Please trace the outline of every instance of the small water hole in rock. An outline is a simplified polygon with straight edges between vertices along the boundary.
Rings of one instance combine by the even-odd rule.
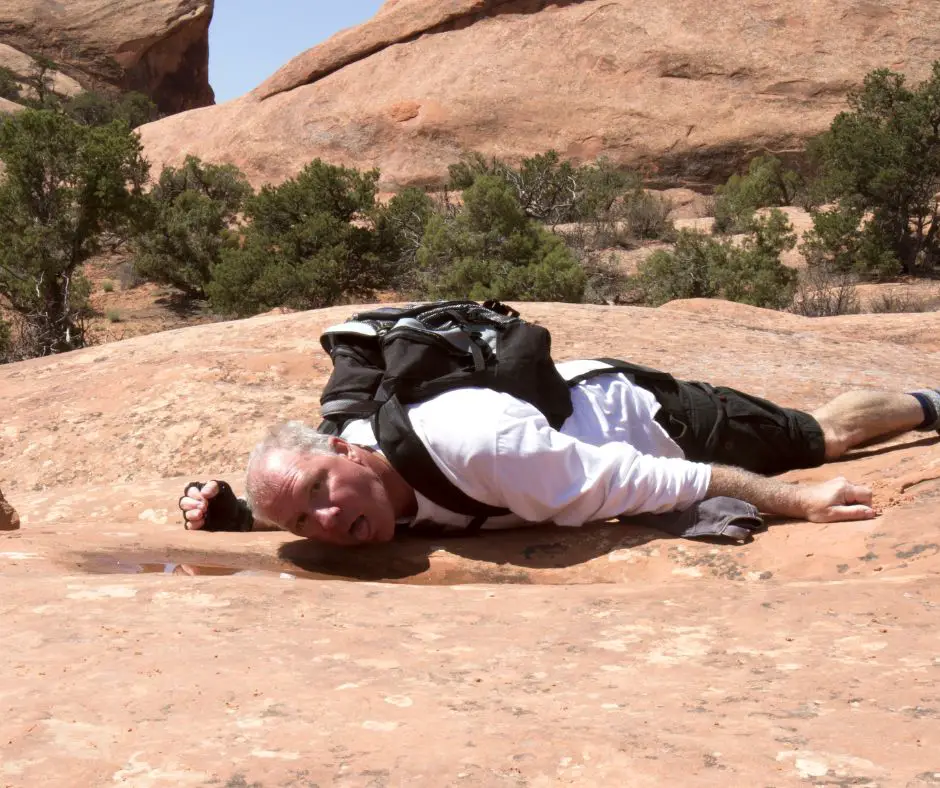
[[[150,556],[123,556],[104,554],[83,556],[78,562],[78,569],[83,572],[96,575],[155,574],[196,577],[224,577],[228,576],[263,577],[285,580],[310,579],[336,579],[328,576],[293,568],[289,571],[251,566],[181,560],[171,561]]]
[[[124,554],[90,553],[76,556],[71,566],[84,573],[95,575],[169,575],[185,577],[260,577],[277,580],[320,580],[324,581],[410,583],[422,585],[459,585],[467,583],[486,583],[495,584],[531,582],[528,577],[521,577],[519,572],[500,567],[485,566],[474,569],[450,569],[442,573],[430,574],[422,573],[422,568],[410,565],[399,566],[397,571],[388,567],[381,568],[357,567],[340,560],[336,566],[326,562],[321,572],[289,562],[281,562],[256,556],[216,555],[184,556],[162,556],[154,554]]]
[[[608,559],[614,551],[637,551],[637,561],[649,557],[645,544],[660,536],[653,532],[632,533],[621,528],[585,528],[575,535],[548,528],[495,531],[484,539],[405,538],[361,549],[333,547],[302,539],[290,539],[254,550],[238,546],[203,549],[169,545],[164,547],[116,545],[107,550],[82,550],[63,558],[69,569],[91,574],[166,574],[178,576],[259,576],[277,580],[286,578],[431,586],[483,585],[562,585],[621,581],[623,566]]]
[[[167,554],[128,551],[111,553],[94,552],[74,554],[66,564],[68,568],[92,575],[170,575],[182,577],[261,577],[276,580],[316,580],[327,581],[397,583],[422,585],[507,584],[530,584],[534,580],[518,567],[503,566],[484,563],[478,566],[445,566],[433,571],[426,557],[423,561],[405,560],[373,563],[356,561],[356,556],[330,552],[319,556],[315,562],[301,557],[277,559],[271,556],[205,553],[171,552]],[[562,579],[548,579],[549,583],[566,582]]]

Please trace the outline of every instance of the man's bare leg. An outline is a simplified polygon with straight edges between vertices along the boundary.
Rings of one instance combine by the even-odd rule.
[[[838,459],[850,449],[878,438],[891,436],[921,427],[925,419],[925,413],[919,401],[912,394],[860,391],[852,391],[841,395],[811,414],[819,423],[824,432],[827,461]]]

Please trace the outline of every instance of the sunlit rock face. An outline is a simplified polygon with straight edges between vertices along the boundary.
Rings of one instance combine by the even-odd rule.
[[[22,110],[23,108],[20,104],[4,99],[0,99],[0,116],[13,114]]]
[[[838,785],[936,785],[937,637],[940,613],[940,444],[934,435],[914,435],[860,451],[837,465],[791,474],[793,481],[843,475],[872,487],[880,518],[825,526],[779,521],[747,545],[696,543],[628,524],[522,529],[466,539],[405,539],[377,548],[330,550],[283,533],[213,534],[183,531],[177,500],[190,479],[228,478],[240,493],[246,456],[269,422],[293,418],[317,422],[319,393],[330,370],[318,334],[362,307],[348,306],[182,329],[0,367],[0,489],[21,516],[21,530],[0,533],[0,696],[1,784],[24,788],[55,780],[62,785],[386,785],[549,786],[770,785]],[[616,355],[810,409],[846,388],[907,389],[940,382],[940,314],[866,315],[812,319],[716,301],[687,301],[657,309],[541,304],[513,304],[552,331],[557,358]]]
[[[21,76],[28,74],[38,56],[51,59],[57,66],[53,87],[57,92],[68,95],[82,89],[104,89],[135,90],[150,96],[161,112],[170,114],[213,104],[214,97],[208,78],[208,32],[213,10],[213,0],[70,0],[61,4],[35,0],[0,0],[0,64]]]
[[[282,181],[317,156],[336,164],[382,170],[384,188],[440,182],[463,151],[476,151],[512,160],[552,149],[581,162],[600,156],[637,168],[662,185],[713,185],[758,152],[797,151],[845,108],[846,93],[874,68],[893,67],[918,80],[926,76],[940,46],[940,20],[928,2],[835,0],[829,3],[743,1],[529,0],[399,0],[387,3],[371,21],[341,33],[292,60],[250,94],[219,107],[160,122],[143,130],[148,156],[156,164],[177,163],[188,153],[239,165],[255,183]]]

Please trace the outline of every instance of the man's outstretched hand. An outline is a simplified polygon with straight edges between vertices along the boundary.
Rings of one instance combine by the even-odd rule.
[[[804,486],[801,491],[804,502],[806,519],[812,522],[823,523],[842,521],[871,519],[877,516],[877,512],[872,508],[872,492],[870,488],[852,483],[843,477],[838,477],[827,482]]]
[[[842,476],[819,484],[793,483],[757,475],[741,469],[717,465],[712,467],[712,474],[707,497],[727,496],[747,501],[763,512],[819,523],[872,519],[878,515],[872,507],[872,492],[868,487],[853,484]]]
[[[253,517],[246,503],[237,498],[229,484],[223,481],[214,480],[206,483],[192,482],[185,487],[184,494],[179,500],[179,507],[183,513],[185,527],[190,530],[247,532],[253,530]]]

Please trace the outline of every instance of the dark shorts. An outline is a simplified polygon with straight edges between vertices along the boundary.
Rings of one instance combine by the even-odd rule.
[[[679,381],[663,373],[657,373],[649,380],[637,374],[635,382],[653,393],[663,407],[655,418],[679,445],[689,460],[735,466],[760,474],[771,475],[794,469],[820,466],[825,460],[825,444],[822,429],[814,417],[802,411],[781,407],[767,400],[725,387],[715,387],[704,383]]]

